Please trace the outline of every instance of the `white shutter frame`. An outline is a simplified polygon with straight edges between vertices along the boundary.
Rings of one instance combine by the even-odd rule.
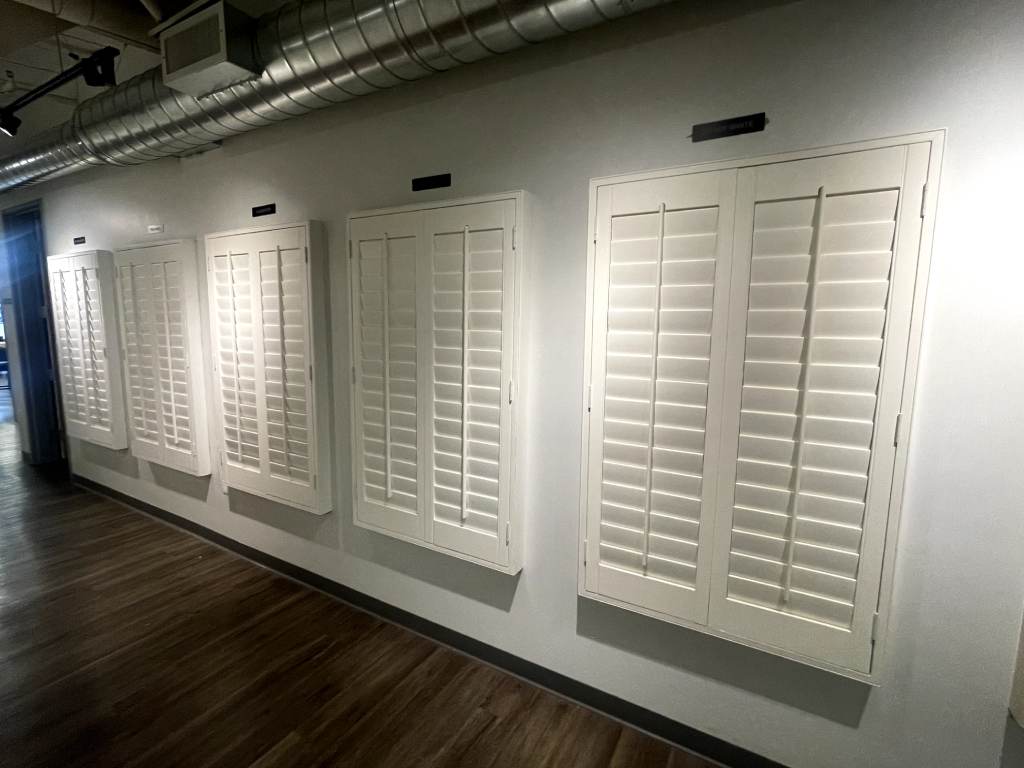
[[[362,527],[512,575],[522,569],[523,524],[519,488],[525,442],[518,436],[525,413],[526,394],[521,362],[523,289],[526,273],[526,208],[528,196],[521,191],[501,194],[355,213],[349,219],[351,322],[353,358],[352,373],[346,378],[353,382],[352,409],[353,497],[354,523]],[[430,244],[432,224],[443,220],[445,228],[456,227],[462,233],[467,222],[461,220],[474,205],[499,209],[497,225],[502,228],[506,255],[502,272],[502,333],[500,385],[499,491],[501,511],[490,536],[471,530],[455,530],[459,526],[435,525],[433,518],[433,371],[434,337],[432,313],[434,282]],[[418,500],[419,518],[368,504],[363,496],[363,459],[360,438],[362,423],[362,396],[359,276],[359,238],[376,236],[385,230],[404,231],[417,230],[416,305],[417,370]]]
[[[68,436],[116,450],[128,448],[118,331],[115,277],[112,252],[106,251],[83,251],[48,257],[47,263],[50,280],[51,302],[57,334],[57,362],[61,377],[61,397],[65,412],[64,425]],[[102,372],[97,372],[94,366],[84,366],[86,351],[81,342],[89,332],[90,328],[78,328],[79,342],[79,357],[62,353],[62,327],[68,327],[73,312],[76,324],[88,316],[93,324],[93,330],[102,334],[102,347],[97,351],[103,359]],[[82,297],[77,287],[83,276],[94,273],[99,315],[81,304]],[[94,409],[87,406],[86,414],[81,413],[81,403],[95,398],[99,391],[107,392],[102,419],[98,420],[89,415]],[[56,295],[59,285],[64,285],[63,298]]]
[[[210,303],[210,328],[216,375],[215,399],[219,428],[220,471],[225,490],[232,488],[314,514],[324,515],[333,509],[333,490],[331,464],[330,403],[328,395],[329,359],[326,344],[326,326],[329,300],[325,246],[320,223],[311,221],[208,234],[205,239]],[[284,323],[285,304],[282,298],[262,294],[264,255],[273,253],[276,267],[283,276],[285,254],[295,253],[291,266],[302,265],[301,287],[305,298],[302,317],[304,368],[301,373],[305,400],[306,466],[303,479],[293,479],[274,472],[270,460],[266,355],[280,355],[283,363],[285,351],[269,353],[264,333],[269,317],[263,308],[264,298],[278,302],[279,323]],[[218,334],[217,260],[228,258],[227,253],[245,253],[249,262],[249,291],[254,342],[255,398],[258,445],[258,465],[249,469],[225,459],[226,416],[222,396],[223,374]],[[285,464],[290,461],[287,423],[278,425],[285,448]],[[282,379],[282,408],[287,408],[285,384],[295,380]],[[283,294],[285,281],[281,279],[272,285]]]
[[[205,367],[203,357],[199,287],[194,240],[172,240],[132,245],[116,250],[114,258],[119,282],[118,299],[121,338],[127,387],[126,397],[129,407],[129,430],[132,434],[131,451],[138,458],[198,476],[210,475],[211,469],[207,407]],[[125,299],[137,300],[136,289],[126,283],[121,275],[122,269],[177,263],[180,276],[179,288],[183,331],[187,418],[191,437],[189,450],[185,451],[169,445],[162,417],[158,417],[159,433],[157,442],[139,440],[131,426],[131,414],[134,407],[131,380],[132,353],[129,348],[127,323],[129,315]],[[160,377],[156,375],[158,396],[164,395],[159,384]],[[148,356],[155,356],[155,351],[148,351]]]
[[[588,285],[593,285],[596,236],[597,191],[601,186],[717,170],[749,168],[900,146],[908,150],[907,179],[927,179],[927,183],[907,182],[904,187],[899,226],[917,221],[903,242],[908,257],[892,278],[894,298],[907,325],[894,343],[886,345],[882,386],[896,390],[899,405],[892,417],[896,423],[878,425],[879,439],[897,442],[893,450],[889,495],[875,506],[876,519],[872,524],[880,539],[875,577],[877,601],[871,623],[872,646],[868,671],[851,667],[847,660],[831,660],[790,647],[756,633],[744,635],[715,624],[713,612],[708,624],[667,616],[642,606],[628,605],[586,589],[586,568],[588,558],[587,507],[588,469],[586,461],[582,466],[578,576],[578,594],[780,656],[848,678],[876,685],[885,671],[886,661],[887,629],[890,617],[900,531],[901,507],[920,352],[925,301],[945,131],[934,131],[747,159],[594,179],[590,183],[590,229],[588,235]],[[592,326],[587,322],[584,371],[592,370]],[[583,410],[585,417],[590,403],[590,376],[586,376],[582,391]],[[594,305],[592,292],[587,290],[587,318],[593,317]],[[589,438],[585,427],[583,437],[583,451],[586,456]]]

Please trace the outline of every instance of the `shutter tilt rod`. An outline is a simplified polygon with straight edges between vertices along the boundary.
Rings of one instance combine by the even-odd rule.
[[[282,248],[280,244],[276,247],[275,258],[275,263],[277,270],[277,292],[279,320],[281,375],[281,446],[282,462],[287,476],[291,477],[292,469],[289,456],[288,425],[288,375],[287,370],[285,304],[283,262]],[[268,462],[269,460],[269,437],[268,439]]]
[[[174,388],[173,367],[173,357],[171,349],[171,338],[169,320],[169,310],[170,310],[166,262],[161,262],[163,300],[162,307],[167,354],[168,372],[168,380],[170,388],[170,406],[171,410],[173,442],[176,447],[179,441],[178,436],[177,414]],[[162,380],[157,369],[157,388],[162,390]],[[161,432],[164,426],[161,424]],[[156,335],[154,332],[154,340]]]
[[[660,327],[661,299],[663,275],[665,220],[665,204],[661,203],[659,209],[659,225],[657,247],[652,361],[651,372],[651,397],[649,409],[649,422],[650,426],[648,442],[645,499],[643,526],[642,567],[646,575],[648,565],[651,505],[655,428]]]
[[[137,332],[141,336],[141,332],[144,327],[142,311],[139,300],[139,295],[135,278],[135,265],[128,265],[128,280],[132,297],[133,311]],[[143,435],[148,438],[152,434],[148,428],[146,418],[146,410],[143,404],[142,423],[142,427]],[[144,375],[141,370],[138,375],[141,387]],[[142,355],[139,342],[137,340],[135,348],[140,349],[140,359]],[[157,367],[154,359],[154,367]]]
[[[470,276],[469,239],[470,229],[468,225],[463,229],[463,283],[462,306],[462,434],[460,522],[464,524],[467,516],[466,497],[467,493],[468,445],[468,387],[469,383],[468,362],[469,308]]]
[[[236,448],[236,460],[240,466],[243,462],[243,453],[241,431],[240,385],[241,381],[240,370],[240,359],[238,347],[238,308],[233,256],[229,250],[226,255],[226,262],[228,270],[228,282],[231,304],[232,344],[232,352],[234,367],[233,391],[235,403],[236,437],[237,441]],[[246,265],[248,274],[248,261]]]
[[[389,244],[388,233],[384,232],[382,244],[383,249],[382,260],[382,297],[383,319],[382,323],[383,343],[382,357],[383,367],[383,407],[384,429],[385,470],[385,499],[391,499],[393,495],[392,484],[390,395],[390,345],[389,300],[390,283],[389,276]]]
[[[86,266],[79,269],[81,284],[81,291],[78,295],[79,303],[79,333],[83,359],[82,365],[86,399],[86,411],[85,416],[88,424],[92,424],[95,409],[94,396],[90,394],[90,379],[95,383],[95,358],[92,331],[92,325],[87,270]],[[86,375],[85,365],[86,355],[88,355],[89,365],[88,375]],[[86,332],[89,338],[88,349],[86,345]]]
[[[791,510],[788,535],[782,599],[783,604],[788,604],[791,593],[799,502],[802,481],[803,459],[808,405],[807,386],[812,358],[812,348],[815,331],[819,264],[822,251],[822,233],[826,195],[824,185],[818,190],[812,226],[813,227],[808,278],[807,314],[804,329],[804,343],[797,389],[799,401],[795,456],[794,461],[794,486],[791,498]]]

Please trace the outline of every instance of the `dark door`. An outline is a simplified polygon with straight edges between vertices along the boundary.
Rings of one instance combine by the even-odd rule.
[[[8,359],[10,385],[22,403],[23,413],[19,414],[19,428],[23,436],[23,453],[28,463],[41,464],[64,460],[55,386],[46,283],[45,255],[39,204],[34,203],[2,212],[3,235],[0,253],[9,287],[5,303],[5,332],[17,349],[16,359]]]

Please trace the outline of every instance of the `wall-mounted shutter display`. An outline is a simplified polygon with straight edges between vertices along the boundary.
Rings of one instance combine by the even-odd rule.
[[[332,509],[327,401],[325,397],[327,357],[323,339],[326,295],[323,257],[314,226],[301,224],[207,236],[206,246],[211,296],[211,329],[223,447],[225,485],[318,514]]]
[[[190,240],[140,245],[119,250],[115,254],[127,393],[131,451],[136,457],[195,475],[210,475],[210,465],[200,323],[199,301],[194,242]]]
[[[904,391],[931,144],[924,142],[707,172],[660,174],[597,185],[593,202],[596,231],[592,279],[589,447],[583,512],[585,556],[581,593],[832,668],[864,675],[871,674],[897,450],[899,414],[909,396]],[[716,272],[699,274],[714,294],[676,287],[677,262],[668,259],[670,236],[706,236],[714,230],[713,210],[718,212]],[[712,176],[731,179],[693,207],[705,220],[689,233],[670,226],[671,190],[693,189]],[[703,326],[687,325],[686,347],[676,352],[690,366],[680,375],[667,373],[683,363],[666,353],[671,312],[684,310],[691,321],[708,306],[712,294],[714,310]],[[669,441],[670,427],[683,427],[694,442]],[[710,349],[696,345],[709,332]],[[692,367],[700,359],[709,359],[710,368]],[[667,303],[684,297],[685,307]]]
[[[65,427],[69,436],[115,449],[127,448],[127,439],[120,367],[120,352],[116,339],[117,332],[113,258],[108,251],[88,251],[47,258]]]
[[[586,583],[588,590],[660,613],[703,622],[706,616],[723,366],[735,171],[722,171],[619,185],[599,190],[597,202],[597,251],[594,269],[594,309],[589,457]]]
[[[514,195],[477,202],[441,203],[426,209],[354,215],[351,221],[354,374],[353,423],[356,523],[506,571],[519,571],[521,526],[513,497],[514,427],[516,366],[517,282],[521,280],[522,258],[514,239],[521,230],[522,195]]]

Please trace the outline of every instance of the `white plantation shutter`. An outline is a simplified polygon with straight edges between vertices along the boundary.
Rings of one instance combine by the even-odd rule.
[[[906,450],[897,434],[913,399],[914,370],[927,256],[918,259],[924,236],[926,180],[937,164],[933,136],[914,143],[841,149],[837,154],[772,159],[723,170],[666,171],[592,182],[591,211],[595,228],[589,275],[585,452],[582,495],[580,594],[864,679],[875,674],[877,629],[885,623],[896,517]]]
[[[196,475],[210,474],[210,468],[198,297],[194,244],[190,240],[142,245],[119,250],[115,257],[119,290],[132,453],[140,458]]]
[[[224,445],[225,485],[321,514],[330,510],[330,482],[326,472],[327,437],[317,426],[327,420],[315,395],[313,319],[323,314],[323,299],[312,285],[313,262],[319,262],[318,247],[310,253],[308,227],[301,225],[207,237],[207,254],[211,276],[212,327]]]
[[[89,251],[80,253],[48,257],[48,264],[63,404],[68,435],[111,448],[126,448],[127,443],[120,374],[120,355],[116,341],[108,340],[108,334],[116,334],[116,317],[112,255],[105,251]]]
[[[886,381],[884,357],[905,355],[920,208],[922,148],[894,147],[743,170],[740,174],[730,367],[721,489],[721,510],[710,620],[722,630],[856,670],[870,670],[872,625],[877,607],[885,522],[892,479],[894,434],[902,372],[897,369]],[[907,185],[908,164],[919,176]]]
[[[440,203],[426,209],[357,214],[350,223],[353,354],[353,435],[355,523],[510,573],[521,569],[521,526],[513,496],[513,458],[517,449],[513,430],[517,284],[522,266],[515,244],[516,223],[524,202],[520,192],[479,202]]]
[[[509,457],[502,452],[511,450],[510,387],[512,382],[515,254],[511,245],[516,206],[512,200],[436,209],[426,213],[425,236],[432,279],[431,300],[424,311],[425,324],[431,329],[429,430],[428,473],[430,492],[428,523],[431,539],[437,546],[496,563],[509,562]]]
[[[417,264],[423,216],[417,213],[401,213],[353,220],[350,232],[353,255],[352,283],[355,324],[353,344],[357,386],[354,393],[356,516],[359,521],[404,535],[422,538],[424,530],[419,491],[422,485],[420,477],[419,382],[417,344]]]
[[[665,615],[699,621],[706,618],[719,413],[722,374],[735,172],[727,171],[622,184],[598,190],[594,278],[592,376],[588,474],[586,587],[593,592]]]

